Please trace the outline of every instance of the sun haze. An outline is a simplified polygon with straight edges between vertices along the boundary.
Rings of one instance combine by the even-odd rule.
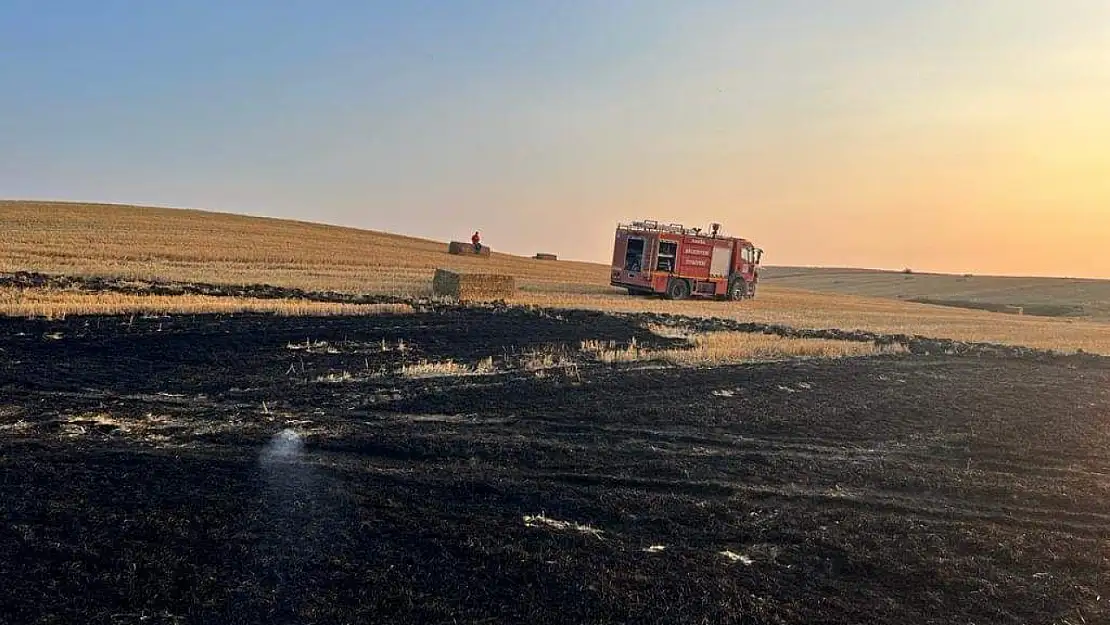
[[[13,0],[0,6],[0,197],[156,204],[320,221],[434,238],[466,240],[476,228],[499,251],[607,261],[616,221],[649,218],[702,225],[714,220],[765,248],[768,264],[846,266],[1005,274],[1110,277],[1110,3],[1100,0],[777,1],[550,0],[531,2],[212,2],[141,3]]]

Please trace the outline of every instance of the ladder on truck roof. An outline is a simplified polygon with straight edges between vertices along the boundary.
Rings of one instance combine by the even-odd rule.
[[[618,224],[619,229],[655,231],[683,234],[700,234],[701,228],[688,228],[681,224],[674,223],[668,224],[660,224],[654,220],[643,220],[641,221],[634,221],[629,224]]]

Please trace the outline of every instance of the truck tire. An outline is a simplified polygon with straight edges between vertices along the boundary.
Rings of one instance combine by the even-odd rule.
[[[666,295],[668,299],[677,300],[684,300],[690,295],[690,287],[688,282],[683,279],[673,279],[668,283]]]
[[[736,278],[730,282],[728,289],[728,299],[735,301],[740,301],[744,299],[748,296],[748,289],[747,284],[742,278]]]

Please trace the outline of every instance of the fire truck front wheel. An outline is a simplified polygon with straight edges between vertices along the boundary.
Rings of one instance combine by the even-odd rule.
[[[667,299],[678,300],[682,300],[687,298],[690,293],[690,287],[688,281],[681,279],[672,279],[668,284],[666,293]]]
[[[729,300],[738,301],[745,299],[747,297],[748,293],[747,283],[743,279],[737,278],[732,281],[729,285],[728,294]]]

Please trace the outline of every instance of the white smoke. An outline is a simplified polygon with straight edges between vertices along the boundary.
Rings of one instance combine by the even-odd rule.
[[[297,462],[302,458],[304,443],[303,438],[292,429],[284,429],[273,437],[267,446],[261,451],[260,462],[265,466]]]
[[[286,614],[295,613],[299,608],[302,596],[309,582],[307,571],[320,562],[327,552],[317,527],[325,511],[318,506],[319,476],[306,452],[304,438],[292,429],[284,429],[271,437],[258,454],[262,493],[258,518],[260,525],[257,531],[261,538],[253,547],[256,553],[252,569],[256,583],[265,584],[275,601],[270,609]],[[276,621],[283,625],[298,622],[291,619]]]
[[[284,429],[273,436],[260,452],[258,459],[263,484],[263,503],[271,523],[271,530],[284,539],[292,541],[305,540],[305,536],[296,536],[304,531],[302,524],[316,514],[314,510],[319,489],[319,476],[305,449],[305,442],[302,436],[293,430]]]

